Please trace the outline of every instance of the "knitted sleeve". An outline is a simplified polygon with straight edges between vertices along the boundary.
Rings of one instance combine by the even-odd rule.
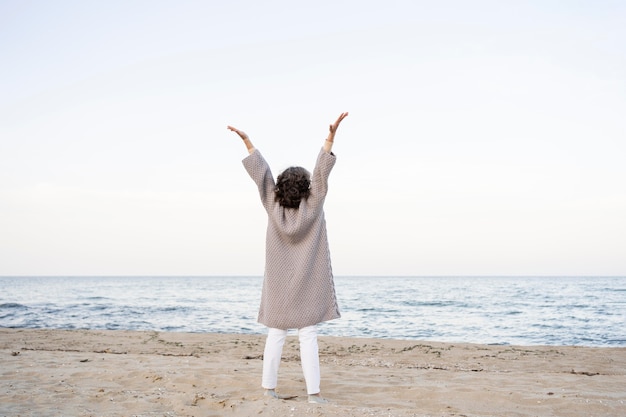
[[[311,179],[311,192],[309,198],[313,200],[312,203],[316,205],[322,204],[328,191],[328,177],[336,162],[336,157],[334,154],[326,152],[322,149],[318,155],[316,163]]]
[[[275,182],[271,170],[269,166],[259,151],[255,149],[251,154],[244,158],[242,162],[246,170],[257,186],[260,194],[261,201],[267,212],[276,204],[275,199]]]

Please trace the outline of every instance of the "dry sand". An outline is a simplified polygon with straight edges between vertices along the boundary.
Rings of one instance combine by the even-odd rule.
[[[354,338],[319,337],[322,373],[322,394],[332,402],[325,405],[308,405],[299,359],[297,337],[290,335],[285,346],[277,391],[281,394],[298,396],[291,400],[276,400],[263,397],[260,382],[264,336],[236,334],[198,334],[116,331],[0,329],[0,416],[343,416],[603,416],[626,417],[626,348],[599,348],[542,346],[522,347]]]

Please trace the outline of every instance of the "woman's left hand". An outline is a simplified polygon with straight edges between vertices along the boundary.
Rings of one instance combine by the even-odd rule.
[[[227,130],[228,129],[238,134],[242,140],[244,140],[249,139],[247,134],[244,132],[232,126],[227,126]]]

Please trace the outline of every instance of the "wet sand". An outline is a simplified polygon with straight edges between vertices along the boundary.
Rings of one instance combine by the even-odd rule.
[[[280,394],[294,396],[292,400],[275,400],[264,396],[260,384],[264,336],[235,334],[162,333],[156,332],[24,329],[2,329],[0,333],[0,416],[307,416],[524,416],[603,416],[620,417],[626,415],[626,348],[603,348],[544,346],[502,346],[320,336],[319,342],[322,377],[322,395],[330,400],[329,405],[308,404],[299,358],[297,336],[290,334],[285,345],[277,390]]]

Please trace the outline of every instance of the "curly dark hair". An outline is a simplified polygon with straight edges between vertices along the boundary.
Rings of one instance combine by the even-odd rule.
[[[308,171],[301,167],[291,167],[284,170],[277,178],[275,191],[276,193],[275,200],[278,201],[281,206],[288,208],[298,208],[301,200],[308,198],[310,191],[310,175]]]

